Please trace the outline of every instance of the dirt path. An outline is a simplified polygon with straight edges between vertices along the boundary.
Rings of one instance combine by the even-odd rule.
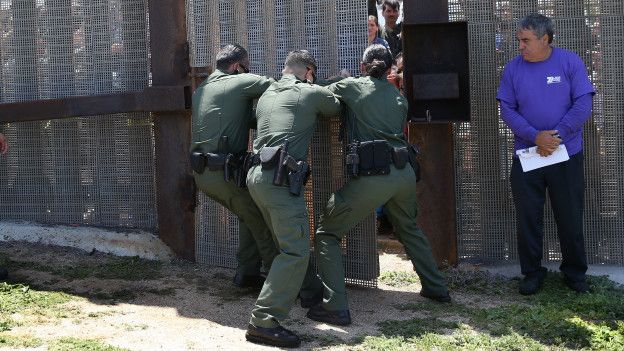
[[[254,291],[235,289],[231,283],[232,270],[202,267],[183,262],[165,263],[154,271],[146,271],[158,278],[147,280],[106,279],[95,276],[113,277],[128,267],[118,265],[116,257],[99,253],[90,254],[73,249],[21,243],[0,243],[0,254],[12,261],[9,265],[11,281],[30,284],[35,289],[66,292],[81,296],[64,306],[67,312],[64,317],[26,322],[6,333],[39,338],[44,341],[62,337],[98,339],[107,344],[132,350],[265,350],[272,349],[245,342],[244,333],[256,295]],[[331,326],[309,320],[305,316],[305,310],[295,305],[290,318],[284,323],[286,327],[295,330],[304,340],[302,350],[322,347],[334,350],[349,349],[344,344],[379,333],[377,323],[387,320],[400,320],[420,317],[417,312],[400,310],[395,307],[405,304],[426,301],[416,293],[421,289],[418,283],[400,287],[393,287],[380,283],[379,289],[349,288],[349,294],[353,325],[344,328]],[[399,254],[381,254],[381,271],[411,272],[411,264]],[[140,276],[145,266],[138,265],[135,271],[128,271],[129,276],[135,273]],[[82,272],[83,267],[89,267],[89,272]],[[44,346],[36,350],[46,350]]]

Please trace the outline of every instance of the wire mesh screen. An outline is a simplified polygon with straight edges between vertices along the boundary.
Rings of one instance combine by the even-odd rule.
[[[622,168],[624,153],[624,128],[620,122],[624,113],[624,65],[622,59],[624,52],[624,2],[620,0],[551,0],[516,1],[449,0],[449,20],[467,20],[469,24],[472,123],[455,124],[456,160],[456,186],[459,258],[466,261],[494,262],[504,260],[517,260],[515,216],[509,180],[513,151],[513,135],[500,118],[495,98],[503,66],[517,54],[516,30],[519,19],[531,12],[538,12],[553,18],[555,29],[555,45],[569,49],[579,54],[586,64],[592,82],[596,88],[593,117],[584,125],[585,193],[584,229],[588,261],[595,264],[624,264],[624,220],[621,214],[624,203],[624,172]],[[553,214],[547,201],[545,219],[544,258],[549,261],[559,261],[561,257]]]
[[[0,221],[24,220],[58,224],[71,224],[156,230],[154,187],[152,117],[144,112],[35,122],[12,123],[1,126],[11,146],[8,156],[0,158]],[[141,90],[149,84],[149,68],[146,0],[0,0],[0,103]]]
[[[250,54],[251,72],[280,78],[284,60],[289,51],[303,48],[309,50],[318,60],[318,76],[325,77],[336,75],[342,68],[357,73],[361,54],[366,44],[366,3],[360,0],[342,1],[318,0],[314,1],[292,0],[251,0],[221,1],[187,0],[189,37],[191,45],[191,64],[197,67],[214,65],[214,58],[219,48],[228,43],[236,42],[246,47]],[[332,191],[336,190],[345,180],[342,164],[342,143],[337,140],[339,120],[320,120],[312,141],[310,156],[313,172],[313,180],[307,186],[305,194],[310,216],[311,232]],[[198,199],[198,211],[196,217],[196,255],[199,262],[230,267],[236,266],[235,254],[237,243],[238,220],[230,213],[201,193]],[[375,286],[378,273],[378,265],[374,219],[372,215],[351,231],[343,245],[348,281],[356,284]]]

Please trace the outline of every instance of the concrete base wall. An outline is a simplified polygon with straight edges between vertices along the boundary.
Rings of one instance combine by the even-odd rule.
[[[158,237],[151,233],[143,231],[121,232],[109,229],[90,227],[53,226],[43,226],[39,224],[24,222],[17,223],[7,222],[0,222],[0,241],[22,241],[72,247],[84,250],[89,252],[95,250],[122,256],[137,256],[147,259],[167,261],[173,257],[173,253]]]

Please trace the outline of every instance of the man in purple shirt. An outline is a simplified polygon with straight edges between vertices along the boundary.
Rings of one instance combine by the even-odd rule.
[[[557,225],[562,257],[560,268],[564,275],[564,281],[572,290],[583,293],[590,291],[585,279],[587,267],[582,228],[583,224],[584,184],[582,145],[582,130],[584,122],[591,116],[593,90],[584,63],[577,54],[560,48],[552,47],[553,31],[552,21],[543,15],[530,14],[521,21],[517,33],[520,55],[509,62],[504,70],[497,96],[500,106],[502,118],[514,134],[516,150],[537,146],[537,152],[542,156],[550,156],[563,142],[570,157],[567,161],[524,172],[517,156],[514,156],[510,179],[517,217],[518,250],[523,277],[519,289],[521,294],[528,295],[536,293],[541,286],[546,274],[546,269],[542,267],[544,202],[547,188]]]

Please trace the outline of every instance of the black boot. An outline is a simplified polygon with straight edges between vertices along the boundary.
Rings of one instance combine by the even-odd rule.
[[[579,293],[586,293],[590,292],[590,289],[585,279],[579,280],[572,280],[567,277],[564,277],[564,281],[567,286],[571,289]]]
[[[244,275],[237,272],[233,280],[234,285],[240,288],[260,288],[263,286],[265,279],[262,275]]]
[[[301,342],[300,338],[295,334],[279,325],[277,327],[269,328],[256,327],[249,323],[248,329],[245,336],[247,341],[260,344],[264,344],[273,346],[291,348],[295,348],[300,346]]]
[[[316,305],[321,303],[323,299],[323,295],[322,292],[320,293],[315,295],[311,297],[302,297],[300,294],[299,296],[301,308],[311,308]]]
[[[449,303],[451,302],[451,298],[448,292],[445,293],[447,294],[441,295],[437,295],[429,293],[423,290],[421,290],[419,294],[423,297],[439,302],[444,303]]]
[[[349,310],[328,311],[323,308],[321,304],[319,304],[309,309],[307,316],[308,318],[313,320],[330,324],[334,325],[345,326],[351,324],[351,319]]]
[[[520,281],[519,288],[519,293],[523,295],[531,295],[537,293],[541,287],[546,276],[546,269],[542,267],[541,269],[536,272],[527,275]]]

